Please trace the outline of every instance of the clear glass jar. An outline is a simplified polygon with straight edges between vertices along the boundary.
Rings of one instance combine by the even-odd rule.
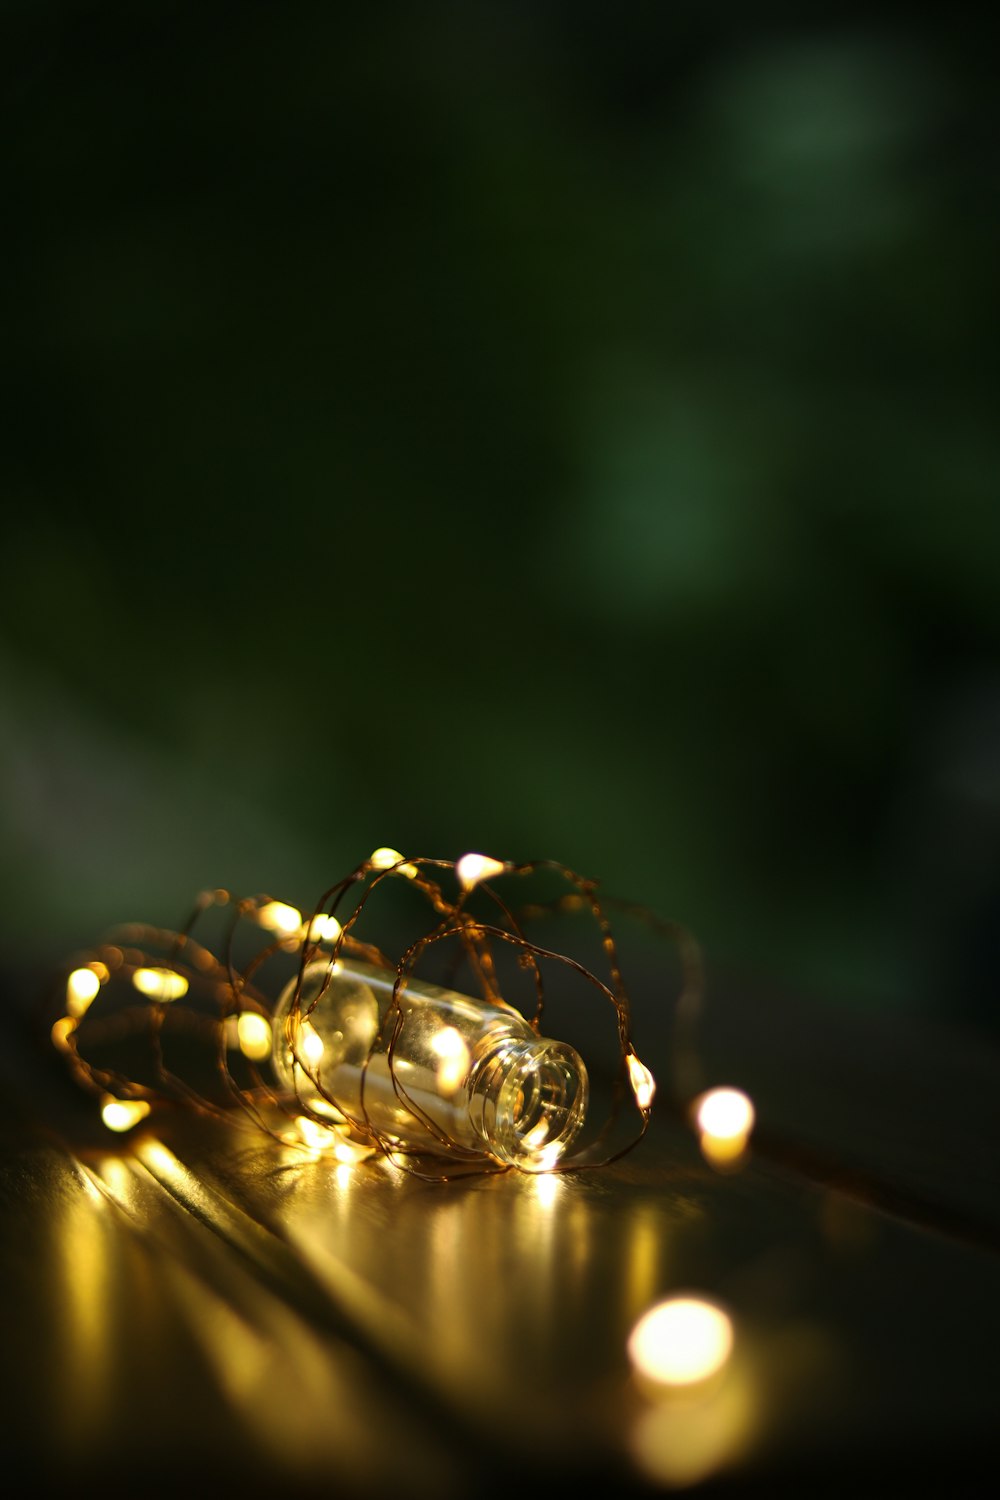
[[[280,1086],[320,1118],[344,1117],[370,1128],[385,1142],[409,1149],[483,1154],[526,1171],[548,1171],[563,1158],[585,1122],[589,1088],[585,1064],[573,1046],[538,1035],[518,1011],[504,1003],[489,1003],[409,977],[400,991],[398,1012],[387,1020],[397,974],[354,959],[341,957],[332,964],[326,958],[306,966],[297,1000],[298,978],[288,983],[278,1002],[273,1019],[273,1066]]]

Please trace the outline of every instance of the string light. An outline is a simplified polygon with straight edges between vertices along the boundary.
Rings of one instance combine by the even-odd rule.
[[[181,974],[167,967],[156,966],[154,967],[139,967],[133,971],[132,980],[133,987],[147,997],[162,1002],[171,1002],[184,996],[188,989],[188,980]]]
[[[718,1373],[729,1358],[733,1345],[733,1326],[729,1314],[714,1302],[697,1296],[676,1295],[659,1302],[642,1315],[633,1328],[627,1344],[628,1355],[638,1376],[656,1387],[687,1387],[706,1381]]]
[[[505,867],[502,862],[490,857],[475,853],[470,853],[461,857],[456,863],[455,872],[463,889],[469,891],[482,881],[494,878],[502,874]]]
[[[203,893],[186,925],[176,931],[129,923],[67,969],[60,1014],[49,1026],[53,1046],[69,1059],[75,1079],[98,1095],[107,1128],[126,1133],[162,1101],[182,1105],[208,1118],[244,1119],[281,1142],[352,1164],[378,1153],[388,1162],[435,1180],[474,1171],[522,1170],[536,1175],[605,1165],[635,1146],[648,1129],[656,1082],[631,1041],[631,1007],[607,919],[597,902],[594,883],[553,860],[516,864],[473,852],[454,861],[411,857],[384,845],[324,893],[311,913],[267,895],[236,900],[222,888]],[[606,1119],[593,1123],[589,1064],[571,1042],[546,1035],[541,1023],[553,967],[584,983],[614,1010],[616,1034],[638,1121],[622,1140],[619,1094],[613,1092]],[[363,929],[380,882],[401,877],[432,917],[418,938],[392,958]],[[603,979],[570,955],[535,942],[526,933],[529,914],[588,913],[597,922],[610,973]],[[467,981],[460,986],[434,984],[413,972],[438,943],[447,943]],[[502,958],[510,952],[528,988],[532,1006],[520,1009],[501,993]],[[517,903],[494,882],[557,880],[556,897]],[[228,913],[222,940],[206,943],[201,934],[209,912]],[[188,1067],[197,1050],[201,1071]]]
[[[334,916],[321,913],[311,918],[307,924],[303,924],[302,931],[308,941],[317,943],[321,942],[334,943],[340,937],[342,929],[339,920]]]
[[[189,922],[175,932],[131,923],[65,967],[48,1036],[79,1082],[94,1093],[104,1128],[120,1137],[138,1129],[161,1103],[181,1104],[208,1120],[243,1120],[273,1138],[277,1149],[331,1162],[338,1182],[358,1170],[408,1171],[440,1181],[475,1171],[532,1173],[531,1197],[542,1215],[569,1189],[559,1174],[608,1165],[643,1140],[657,1093],[656,1079],[633,1045],[631,1006],[605,912],[592,883],[553,861],[515,864],[472,852],[453,862],[410,857],[383,846],[323,894],[312,911],[264,895],[237,900],[221,889],[201,897]],[[639,1385],[653,1396],[650,1471],[672,1485],[696,1480],[720,1464],[747,1427],[738,1384],[747,1351],[734,1361],[734,1321],[724,1306],[696,1293],[663,1298],[634,1323],[626,1355]],[[639,1121],[622,1145],[606,1121],[592,1128],[588,1063],[569,1042],[547,1037],[541,1025],[547,973],[555,966],[579,978],[614,1011],[624,1103]],[[744,1159],[755,1124],[754,1104],[743,1090],[724,1086],[696,1095],[688,1115],[707,1161],[721,1169]],[[398,953],[387,953],[364,926],[384,880],[422,902],[429,917],[419,937]],[[529,924],[558,916],[595,920],[609,972],[602,979],[577,960],[529,938]],[[440,942],[454,945],[462,986],[425,981],[415,970]],[[530,1014],[505,999],[499,957],[512,952],[536,1002]],[[199,1044],[208,1068],[197,1078],[184,1077],[172,1067],[172,1044]],[[554,876],[561,889],[550,899],[511,900],[510,887],[537,875]],[[226,919],[223,941],[204,946],[201,926],[211,909]],[[145,1042],[144,1069],[132,1064]]]
[[[369,861],[370,867],[374,870],[390,872],[397,874],[409,879],[415,878],[418,873],[417,868],[414,864],[405,861],[404,856],[395,849],[388,847],[378,847],[371,855]]]
[[[72,971],[68,977],[66,987],[66,1006],[69,1016],[78,1019],[84,1014],[100,990],[101,980],[97,971],[90,965]]]
[[[647,1111],[651,1108],[656,1088],[655,1081],[651,1072],[631,1050],[626,1056],[626,1064],[631,1085],[636,1102],[640,1110]]]
[[[279,901],[267,901],[256,909],[255,916],[258,923],[266,929],[290,937],[302,928],[302,916],[298,909],[290,904]]]
[[[108,1095],[101,1102],[101,1117],[106,1127],[116,1133],[123,1133],[132,1129],[150,1114],[151,1107],[148,1101],[140,1099],[121,1099]]]
[[[631,1005],[606,912],[591,882],[553,861],[516,864],[473,852],[451,861],[410,857],[384,845],[324,893],[311,911],[266,895],[238,900],[220,889],[201,898],[189,923],[176,932],[131,924],[67,967],[50,1039],[79,1082],[96,1093],[103,1125],[118,1136],[137,1129],[161,1102],[180,1103],[209,1119],[245,1120],[285,1150],[330,1163],[337,1177],[382,1167],[440,1181],[474,1172],[521,1171],[532,1175],[539,1212],[554,1206],[562,1173],[604,1166],[631,1150],[646,1134],[657,1093],[656,1078],[633,1044]],[[637,1383],[652,1402],[643,1431],[652,1471],[668,1479],[701,1476],[719,1463],[728,1407],[703,1404],[735,1390],[732,1378],[718,1379],[731,1360],[735,1337],[732,1317],[723,1305],[695,1293],[679,1293],[651,1305],[628,1334],[626,1353]],[[610,1118],[593,1124],[591,1073],[582,1053],[568,1041],[547,1036],[542,1021],[553,966],[579,979],[613,1009],[624,1089],[613,1092]],[[744,1158],[754,1124],[754,1106],[744,1091],[730,1087],[706,1090],[687,1107],[706,1160],[721,1169]],[[414,893],[430,918],[402,953],[388,954],[365,927],[384,880]],[[603,979],[572,956],[532,940],[530,925],[554,918],[595,922],[608,973]],[[462,985],[429,982],[416,972],[440,942],[449,944]],[[210,1066],[196,1083],[175,1072],[170,1048],[199,1041]],[[505,998],[501,958],[511,952],[534,1005],[522,1011]],[[210,910],[226,923],[222,941],[203,942],[202,925]],[[639,1116],[623,1143],[618,1132],[618,1101]],[[534,876],[557,880],[557,894],[542,900],[530,882]],[[692,1411],[713,1443],[692,1439]],[[148,1042],[145,1071],[132,1065],[140,1042]],[[528,900],[511,899],[509,886],[528,882]],[[682,1430],[669,1425],[682,1412]]]
[[[740,1164],[745,1156],[755,1121],[755,1110],[750,1098],[744,1091],[731,1087],[716,1087],[704,1093],[694,1102],[693,1113],[702,1151],[707,1160],[716,1167],[725,1168]]]
[[[227,1017],[225,1023],[225,1036],[227,1046],[237,1048],[248,1059],[258,1062],[271,1058],[273,1043],[273,1035],[270,1020],[266,1017],[254,1012],[243,1012],[238,1015]]]

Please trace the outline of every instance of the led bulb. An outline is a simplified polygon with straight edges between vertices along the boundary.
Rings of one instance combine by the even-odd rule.
[[[255,913],[256,919],[262,927],[277,934],[289,937],[296,935],[302,924],[302,916],[297,908],[287,903],[271,900],[260,906]]]
[[[101,1115],[103,1122],[108,1129],[118,1133],[128,1132],[149,1115],[151,1108],[147,1101],[140,1099],[118,1099],[111,1095],[105,1095],[102,1102]]]
[[[463,889],[467,891],[472,889],[480,882],[496,877],[504,872],[505,865],[494,858],[477,853],[468,853],[460,858],[455,864],[455,873]]]
[[[626,1057],[627,1070],[635,1099],[640,1110],[647,1111],[651,1108],[656,1089],[655,1079],[650,1071],[631,1050]]]
[[[738,1164],[744,1157],[755,1121],[755,1113],[752,1101],[742,1090],[728,1087],[717,1087],[703,1094],[695,1102],[694,1115],[703,1154],[710,1163],[718,1167],[726,1167]]]
[[[398,851],[390,847],[383,846],[376,849],[369,858],[369,864],[372,869],[379,871],[390,871],[410,879],[415,878],[418,872],[416,866],[409,862],[404,862],[404,856]]]
[[[421,981],[408,979],[400,989],[398,1014],[389,1015],[397,974],[353,959],[315,962],[285,988],[274,1013],[274,1069],[280,1085],[320,1118],[343,1118],[371,1130],[390,1146],[419,1151],[465,1151],[531,1172],[547,1171],[558,1165],[583,1126],[588,1100],[588,1076],[582,1057],[568,1044],[538,1036],[520,1013],[502,1002],[488,1003]]]
[[[167,1002],[182,998],[188,991],[188,981],[184,976],[169,968],[163,966],[137,967],[132,976],[132,983],[134,988],[144,995],[156,1001]]]
[[[662,1300],[647,1311],[634,1326],[628,1342],[629,1357],[638,1374],[653,1384],[664,1386],[689,1386],[707,1380],[718,1372],[728,1360],[733,1344],[733,1327],[728,1313],[713,1302],[694,1296],[676,1296]]]
[[[102,981],[100,976],[93,966],[87,966],[75,969],[69,974],[66,986],[66,1005],[69,1016],[75,1019],[81,1019],[100,990]]]

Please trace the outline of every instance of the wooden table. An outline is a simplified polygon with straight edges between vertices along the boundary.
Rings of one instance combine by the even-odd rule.
[[[70,1086],[56,1055],[36,1046],[13,996],[3,1062],[1,1174],[6,1455],[41,1481],[252,1492],[457,1496],[602,1486],[614,1494],[887,1492],[902,1475],[922,1475],[954,1494],[991,1449],[998,1415],[1000,1056],[988,1043],[904,1021],[873,1023],[732,992],[706,1013],[700,1062],[705,1083],[736,1083],[753,1094],[759,1119],[749,1158],[734,1172],[710,1166],[685,1115],[657,1106],[649,1135],[630,1156],[600,1172],[556,1177],[513,1173],[430,1186],[375,1160],[348,1168],[283,1151],[262,1137],[165,1114],[128,1139],[110,1136],[96,1120],[93,1101]],[[657,1300],[682,1289],[723,1303],[734,1321],[734,1354],[714,1384],[670,1395],[641,1388],[627,1359],[627,1338],[637,1318]]]

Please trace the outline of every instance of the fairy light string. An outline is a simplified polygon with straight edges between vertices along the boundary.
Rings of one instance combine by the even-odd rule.
[[[453,945],[453,967],[465,976],[458,998],[515,1011],[542,1044],[550,968],[560,967],[612,1007],[618,1055],[606,1117],[563,1154],[542,1152],[531,1170],[578,1171],[607,1165],[633,1149],[649,1129],[655,1088],[653,1074],[637,1055],[632,1035],[632,1006],[608,912],[595,882],[556,860],[503,861],[475,853],[450,861],[381,848],[325,890],[310,914],[266,895],[236,898],[223,888],[202,892],[179,930],[132,923],[115,930],[62,977],[60,1012],[49,1031],[76,1081],[110,1106],[131,1103],[138,1118],[157,1106],[176,1107],[216,1120],[242,1117],[254,1128],[287,1143],[291,1124],[311,1151],[325,1144],[355,1155],[378,1152],[405,1170],[437,1181],[466,1173],[510,1170],[510,1159],[461,1139],[422,1092],[410,1084],[402,1051],[406,1021],[425,981],[416,972],[440,945]],[[323,1044],[313,1027],[340,972],[366,966],[392,977],[391,993],[361,1066],[359,1090],[354,1108],[324,1082]],[[386,884],[411,892],[430,914],[426,927],[393,958],[363,931]],[[593,923],[608,972],[602,978],[578,958],[528,934],[534,920],[577,911]],[[386,1067],[394,1100],[420,1127],[416,1144],[386,1127],[369,1100],[376,1066]],[[534,996],[523,1014],[504,994],[497,959],[511,951]],[[451,1090],[467,1061],[460,1041],[443,1037],[440,1075]],[[557,894],[545,901],[512,899],[532,877],[556,880]],[[293,1035],[290,1091],[276,1079],[273,1058]],[[190,1045],[201,1044],[210,1074],[193,1076],[182,1061]],[[614,1137],[623,1105],[630,1103],[638,1122],[623,1144]],[[210,945],[201,931],[214,912],[223,916],[222,940]],[[281,984],[290,998],[283,1021],[274,1019]],[[687,963],[684,994],[690,991],[690,937],[685,934]],[[123,1130],[131,1112],[111,1109]],[[675,940],[685,931],[674,923],[668,932]]]
[[[127,1135],[159,1108],[175,1106],[211,1121],[238,1121],[282,1144],[347,1165],[376,1157],[426,1182],[443,1183],[474,1174],[510,1172],[513,1163],[456,1137],[411,1082],[403,1055],[406,1024],[426,965],[451,956],[451,980],[472,1002],[510,1004],[501,958],[513,955],[531,999],[523,1018],[535,1036],[542,1039],[553,967],[580,981],[613,1016],[617,1056],[606,1114],[567,1155],[542,1159],[545,1173],[571,1173],[606,1167],[637,1147],[649,1131],[658,1083],[634,1044],[632,1006],[611,913],[636,920],[675,949],[681,970],[667,1057],[666,1105],[696,1132],[706,1164],[719,1173],[744,1166],[752,1133],[757,1153],[813,1182],[996,1252],[997,1230],[852,1170],[811,1147],[758,1132],[752,1099],[735,1087],[706,1087],[696,1035],[706,979],[700,945],[686,928],[643,907],[599,894],[598,883],[551,859],[513,863],[474,853],[450,860],[410,856],[383,847],[327,889],[307,914],[266,894],[237,899],[221,888],[201,894],[180,931],[133,923],[119,929],[63,973],[49,1036],[78,1084],[96,1096],[107,1129]],[[726,1424],[749,1367],[737,1310],[696,1288],[671,1287],[634,1322],[625,1352],[653,1420],[641,1429],[656,1440],[652,1471],[674,1487],[689,1474],[676,1464],[697,1463],[696,1480],[725,1460],[733,1434]],[[368,963],[391,977],[390,995],[364,1058],[356,1103],[325,1084],[321,1049],[314,1059],[304,1044],[294,1061],[291,1090],[279,1088],[272,1063],[285,1038],[278,1020],[279,994],[291,992],[288,1025],[307,1041],[340,968]],[[392,890],[411,892],[428,916],[421,932],[392,952],[362,933],[369,919],[378,932],[379,897]],[[535,923],[574,913],[590,921],[606,970],[603,977],[579,957],[531,934]],[[392,1097],[424,1133],[416,1146],[385,1128],[369,1090],[378,1061],[384,1060]],[[146,1043],[146,1073],[100,1059],[103,1043]],[[201,1044],[211,1063],[209,1083],[190,1077],[173,1052],[177,1041]],[[442,1048],[442,1071],[451,1087],[468,1065],[459,1037],[452,1052]],[[535,875],[554,878],[558,893],[541,901],[529,889]],[[622,1143],[614,1135],[624,1106],[634,1109],[638,1121]],[[221,941],[209,946],[200,935],[213,913],[224,921]],[[679,1423],[694,1434],[687,1449],[675,1438]]]

